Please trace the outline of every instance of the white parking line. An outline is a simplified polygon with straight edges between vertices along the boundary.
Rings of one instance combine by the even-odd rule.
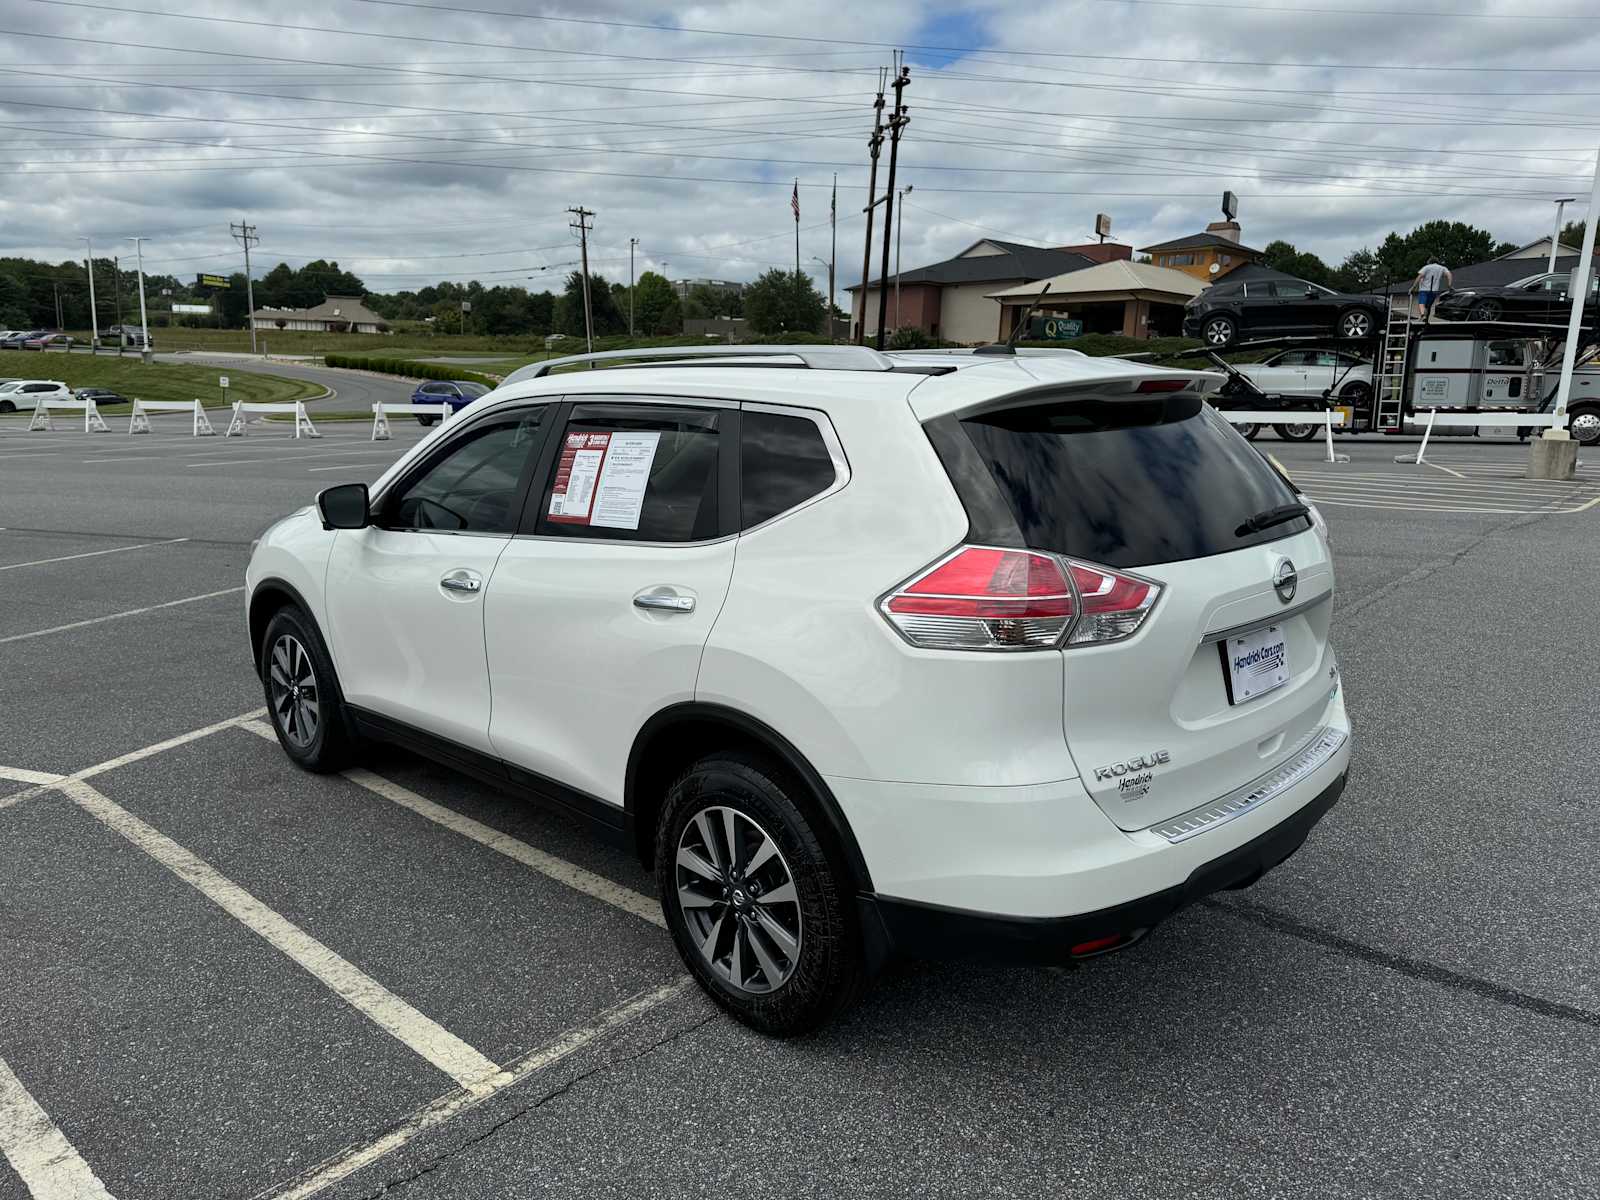
[[[191,853],[80,779],[57,785],[79,807],[122,836],[308,972],[346,1002],[407,1047],[473,1093],[504,1082],[500,1066],[383,987],[379,983]]]
[[[203,601],[242,592],[244,588],[239,586],[214,592],[184,598],[158,604],[24,633],[0,637],[0,645],[72,630],[169,608]]]
[[[126,552],[159,546],[164,546],[187,542],[189,538],[175,538],[160,541],[56,557],[19,563],[0,565],[0,572],[29,567]]]
[[[424,1133],[477,1106],[507,1088],[521,1082],[683,993],[693,982],[685,975],[671,982],[642,993],[605,1012],[589,1024],[561,1034],[549,1044],[508,1065],[501,1082],[481,1092],[454,1092],[429,1103],[369,1144],[352,1148],[327,1160],[293,1180],[259,1193],[251,1200],[307,1200],[411,1142]]]
[[[40,785],[52,784],[61,780],[63,776],[56,774],[0,765],[0,779],[4,779],[31,784]]]
[[[4,1060],[0,1058],[0,1148],[34,1200],[112,1200],[111,1194],[61,1131],[27,1091]]]

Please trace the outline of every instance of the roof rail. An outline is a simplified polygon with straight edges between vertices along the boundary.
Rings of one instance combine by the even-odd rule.
[[[639,348],[578,354],[546,360],[520,368],[505,379],[500,386],[545,377],[556,368],[570,365],[605,362],[646,365],[652,363],[688,364],[701,359],[795,359],[800,366],[813,369],[868,371],[890,371],[895,366],[893,360],[873,349],[855,345],[709,345],[703,346]],[[786,365],[781,363],[737,361],[725,365],[748,366]]]

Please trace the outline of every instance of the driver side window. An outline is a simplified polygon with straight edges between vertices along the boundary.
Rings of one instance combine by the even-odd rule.
[[[540,445],[550,406],[544,405],[485,420],[458,437],[401,484],[384,501],[381,524],[392,530],[432,530],[474,533],[510,533],[515,526],[524,480]]]

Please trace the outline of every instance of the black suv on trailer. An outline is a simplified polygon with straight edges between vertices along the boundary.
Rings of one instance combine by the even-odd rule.
[[[1341,338],[1360,340],[1372,337],[1379,331],[1385,302],[1378,296],[1342,294],[1303,280],[1282,278],[1262,280],[1220,281],[1186,304],[1183,326],[1184,335],[1200,338],[1213,348],[1227,347],[1245,335],[1333,334]]]

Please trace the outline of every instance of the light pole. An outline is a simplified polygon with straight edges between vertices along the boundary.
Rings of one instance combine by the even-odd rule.
[[[637,237],[630,237],[629,241],[630,249],[629,313],[629,334],[632,338],[635,333],[635,306],[634,299],[635,277],[635,250],[640,241]]]
[[[1574,197],[1555,199],[1556,211],[1554,227],[1551,242],[1551,247],[1547,267],[1547,273],[1554,273],[1559,243],[1559,238],[1562,228],[1562,218],[1565,205],[1574,202]]]
[[[833,305],[832,298],[834,291],[834,267],[832,262],[824,260],[819,256],[813,255],[811,259],[827,269],[829,286],[828,293],[829,298],[826,306],[824,330],[829,334],[829,340],[833,342]]]
[[[1554,423],[1530,448],[1528,478],[1572,479],[1576,468],[1577,444],[1572,441],[1568,427],[1568,407],[1581,327],[1587,300],[1597,228],[1600,223],[1600,150],[1597,150],[1595,169],[1585,230],[1578,261],[1570,283],[1571,309],[1564,343],[1562,365],[1553,408]]]
[[[88,277],[90,302],[92,335],[91,340],[91,354],[97,353],[98,347],[98,328],[93,269],[92,241],[90,237],[84,236],[79,239],[84,241],[86,246],[86,266]]]
[[[147,239],[141,236],[125,238],[135,243],[136,251],[141,321],[141,359],[148,363],[152,358],[148,328],[144,281],[142,270],[142,241]]]
[[[897,331],[901,326],[900,289],[900,261],[901,231],[903,227],[904,197],[913,190],[914,185],[908,185],[899,191],[900,203],[897,207],[896,216],[895,281],[895,321]]]

